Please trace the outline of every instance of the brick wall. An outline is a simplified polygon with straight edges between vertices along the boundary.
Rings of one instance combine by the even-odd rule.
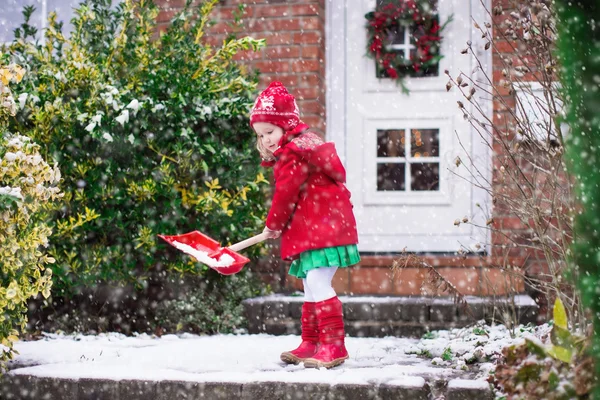
[[[252,68],[261,71],[259,90],[264,89],[272,80],[282,81],[296,97],[303,121],[322,133],[325,133],[325,0],[306,1],[296,0],[222,0],[211,15],[215,24],[208,28],[205,38],[211,44],[219,45],[228,34],[235,33],[238,37],[251,36],[256,39],[266,38],[267,47],[257,53],[250,52],[240,53],[237,58]],[[164,29],[172,18],[183,6],[185,0],[156,0],[162,10],[158,17],[159,25]],[[246,6],[241,20],[242,26],[238,28],[234,27],[234,16],[241,2]]]

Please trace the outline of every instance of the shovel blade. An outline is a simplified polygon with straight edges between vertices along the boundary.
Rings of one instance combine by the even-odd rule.
[[[230,275],[238,273],[242,269],[244,265],[250,261],[249,259],[227,248],[222,248],[218,242],[198,231],[193,231],[188,233],[179,235],[157,235],[161,238],[175,247],[175,242],[183,243],[195,249],[196,250],[205,252],[209,255],[215,255],[220,256],[224,254],[231,256],[234,260],[232,264],[225,266],[214,266],[207,264],[205,264],[222,275]]]
[[[182,243],[190,246],[197,250],[202,251],[209,253],[221,250],[220,244],[216,241],[198,231],[193,231],[185,234],[166,236],[168,235],[158,235],[163,239],[172,245],[176,242]]]

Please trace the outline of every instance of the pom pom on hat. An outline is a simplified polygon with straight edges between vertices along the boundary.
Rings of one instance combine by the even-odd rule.
[[[299,115],[299,110],[295,100],[294,96],[290,94],[282,83],[275,81],[270,84],[258,97],[251,111],[250,118],[250,124],[252,125],[257,122],[265,122],[273,124],[280,127],[285,131],[289,131],[297,127],[300,122]]]

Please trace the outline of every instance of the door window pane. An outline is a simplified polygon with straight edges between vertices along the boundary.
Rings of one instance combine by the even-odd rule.
[[[405,157],[405,130],[377,130],[377,157]]]
[[[411,166],[411,190],[416,191],[435,191],[439,190],[439,163],[413,163]]]
[[[407,39],[406,30],[408,29],[404,26],[397,26],[396,28],[389,31],[386,42],[387,44],[388,51],[393,51],[400,54],[404,59],[406,56],[406,52],[407,46],[405,46]]]
[[[421,157],[439,157],[439,129],[411,129],[411,156],[416,158]]]
[[[381,163],[377,165],[377,191],[404,191],[406,187],[405,182],[405,163]]]

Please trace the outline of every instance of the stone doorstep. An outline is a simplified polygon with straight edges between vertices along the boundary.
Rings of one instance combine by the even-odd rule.
[[[164,381],[153,382],[137,380],[80,379],[76,380],[19,375],[4,375],[0,380],[0,397],[4,400],[75,400],[83,399],[104,400],[138,400],[219,399],[268,400],[317,399],[328,400],[335,399],[356,400],[374,399],[426,400],[433,395],[445,394],[446,400],[493,400],[492,393],[488,385],[483,382],[460,379],[440,382],[428,382],[423,378],[415,376],[400,376],[398,380],[381,385],[344,384],[330,385],[322,383],[268,382],[239,383],[231,382],[204,382]]]
[[[420,337],[428,331],[465,327],[469,323],[462,323],[458,322],[450,323],[429,322],[425,323],[418,322],[370,321],[345,321],[345,328],[346,335],[352,337],[384,337],[388,336],[403,337]],[[250,334],[266,333],[273,335],[300,335],[301,332],[300,323],[293,319],[280,320],[266,319],[261,325],[255,325],[248,329]]]
[[[510,307],[506,301],[495,301],[491,298],[473,297],[466,297],[468,307],[455,304],[448,298],[408,297],[340,297],[343,303],[346,331],[351,336],[365,337],[402,336],[419,336],[429,330],[444,329],[467,326],[479,320],[501,320],[502,313]],[[300,333],[300,323],[301,309],[303,301],[301,297],[273,295],[243,301],[244,312],[248,322],[249,333],[267,333],[276,335]],[[536,323],[538,307],[529,296],[521,295],[516,300],[515,310],[520,323]]]

